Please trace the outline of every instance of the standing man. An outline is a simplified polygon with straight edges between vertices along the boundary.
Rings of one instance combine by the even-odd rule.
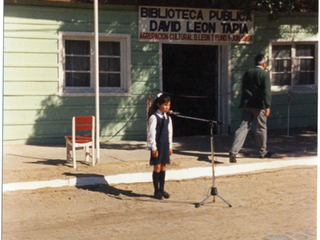
[[[267,64],[267,59],[264,55],[260,54],[255,57],[255,67],[245,72],[242,79],[242,95],[240,105],[240,122],[238,128],[235,133],[234,141],[229,153],[230,155],[229,162],[233,163],[237,162],[236,156],[244,144],[247,134],[254,118],[256,124],[255,135],[256,144],[259,148],[260,158],[271,157],[271,153],[266,151],[267,143],[267,118],[270,114],[271,98],[271,90],[269,73],[265,71]]]

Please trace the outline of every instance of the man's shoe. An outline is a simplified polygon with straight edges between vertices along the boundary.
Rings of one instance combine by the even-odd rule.
[[[236,163],[237,162],[236,157],[235,155],[230,155],[229,158],[229,162],[232,163]]]
[[[161,194],[163,197],[167,199],[170,198],[170,194],[165,191],[164,190]]]
[[[262,155],[259,157],[263,159],[264,158],[272,158],[274,155],[275,154],[271,152],[268,152],[264,155]]]
[[[163,197],[161,193],[159,192],[154,194],[154,198],[161,200],[163,199]]]

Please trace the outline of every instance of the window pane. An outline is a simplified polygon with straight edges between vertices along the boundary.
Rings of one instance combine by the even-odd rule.
[[[315,53],[315,46],[313,45],[296,45],[296,57],[295,63],[297,67],[298,71],[296,73],[295,81],[295,85],[303,85],[314,84],[315,82],[315,75],[314,77],[315,69],[315,61],[314,57]]]
[[[66,79],[65,83],[66,87],[90,87],[90,41],[72,40],[65,40],[65,51],[66,56],[65,61]]]
[[[272,47],[273,66],[272,67],[272,85],[282,86],[291,84],[291,63],[292,65],[291,56],[291,45],[277,45]]]
[[[90,57],[66,57],[66,70],[84,71],[89,71],[90,69]]]
[[[301,71],[306,70],[312,70],[313,72],[315,64],[314,62],[314,59],[301,59],[300,62],[300,69]]]
[[[66,87],[90,87],[90,73],[84,73],[68,72],[70,73],[66,73]]]
[[[273,71],[276,72],[290,72],[291,70],[291,60],[274,60],[273,63]]]
[[[314,57],[314,45],[297,45],[296,48],[296,55],[297,57],[306,56],[310,56]]]
[[[100,56],[99,60],[100,82],[100,87],[121,87],[120,73],[121,69],[120,62],[120,42],[112,42],[102,41],[100,42],[99,43],[99,50]],[[112,73],[107,73],[109,72],[114,72]]]
[[[314,73],[312,72],[299,72],[298,71],[297,76],[295,83],[297,85],[303,85],[314,84]]]
[[[112,56],[120,56],[120,42],[110,42],[102,41],[100,42],[99,43],[99,55]]]
[[[301,59],[299,58],[295,60],[295,64],[297,69],[295,73],[295,85],[299,85],[314,84],[315,82],[315,64],[314,59]]]
[[[291,56],[291,46],[289,45],[279,45],[277,46],[273,46],[272,49],[272,57],[275,58],[290,58]]]
[[[282,86],[287,85],[291,85],[291,74],[289,73],[285,73],[283,74],[274,74],[272,78],[272,85]]]
[[[101,73],[99,74],[100,80],[100,87],[121,87],[120,77],[120,73],[118,74],[113,74]]]
[[[66,40],[65,43],[66,55],[72,54],[73,55],[90,55],[90,42],[88,41],[70,40]]]
[[[120,71],[120,58],[101,58],[100,56],[99,63],[100,67],[100,71]]]

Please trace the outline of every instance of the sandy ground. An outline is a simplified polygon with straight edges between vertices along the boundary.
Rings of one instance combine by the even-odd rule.
[[[62,188],[9,192],[3,194],[3,239],[97,239],[236,239],[263,239],[267,240],[316,239],[316,217],[317,167],[308,167],[304,166],[273,170],[272,171],[221,177],[217,177],[215,183],[219,194],[233,206],[229,207],[217,195],[215,203],[212,196],[200,207],[196,209],[195,204],[200,202],[209,194],[212,184],[212,178],[204,178],[180,181],[167,181],[166,190],[172,195],[170,199],[160,201],[152,198],[153,187],[151,183],[125,184],[110,186],[105,185],[85,188]]]

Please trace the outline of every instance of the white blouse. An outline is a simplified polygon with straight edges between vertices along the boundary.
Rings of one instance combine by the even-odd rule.
[[[147,142],[152,151],[157,150],[156,141],[156,130],[157,122],[157,118],[154,114],[152,115],[151,115],[148,121],[148,127]],[[164,118],[166,119],[169,118],[168,129],[169,147],[169,149],[172,149],[172,140],[173,130],[171,117],[169,116],[165,113],[164,114],[158,109],[155,114],[156,114],[161,118],[165,117]]]

